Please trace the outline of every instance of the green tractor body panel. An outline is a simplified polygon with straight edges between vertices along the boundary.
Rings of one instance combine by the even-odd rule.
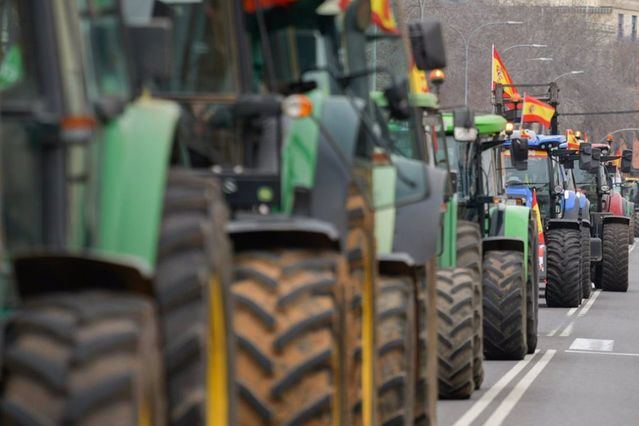
[[[310,189],[314,186],[314,182],[316,171],[319,136],[319,128],[316,121],[321,120],[321,111],[324,98],[324,94],[317,90],[309,95],[313,104],[313,117],[298,119],[292,121],[287,133],[282,155],[281,195],[282,203],[281,209],[284,213],[291,214],[294,200],[294,191],[296,187]]]
[[[507,205],[505,208],[504,227],[504,237],[511,237],[523,240],[524,244],[524,259],[528,259],[528,229],[530,213],[530,207],[518,206]],[[528,262],[524,262],[526,277],[528,273],[527,268]]]
[[[446,203],[446,211],[443,218],[443,231],[438,242],[438,251],[440,254],[438,258],[438,266],[441,268],[452,268],[456,266],[457,262],[456,254],[457,250],[457,233],[458,211],[458,199],[457,194],[454,194],[452,198]]]
[[[478,130],[479,135],[489,135],[499,133],[504,130],[507,122],[501,115],[490,114],[475,115],[475,126]],[[453,122],[453,115],[447,112],[443,117],[445,129],[447,134],[452,134],[454,129]]]
[[[397,169],[392,165],[380,165],[373,168],[372,178],[373,188],[373,197],[375,209],[375,234],[378,254],[388,254],[392,252],[396,213],[395,204],[395,191],[397,176]]]
[[[153,270],[156,259],[156,253],[167,169],[175,128],[179,114],[179,108],[175,103],[155,99],[143,98],[129,105],[120,118],[110,123],[105,127],[100,145],[102,151],[98,154],[101,158],[99,182],[99,209],[100,225],[98,231],[97,249],[104,252],[135,256]]]

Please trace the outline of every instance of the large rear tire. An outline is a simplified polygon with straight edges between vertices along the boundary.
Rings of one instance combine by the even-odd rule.
[[[589,227],[582,226],[582,239],[581,262],[582,262],[581,271],[582,295],[584,299],[589,299],[592,291],[591,272],[591,262],[590,231]]]
[[[602,289],[605,291],[626,292],[629,286],[628,275],[628,269],[629,255],[627,245],[624,237],[628,232],[628,225],[621,223],[606,223],[603,228],[603,252],[601,266],[602,264]]]
[[[378,331],[378,361],[380,368],[380,381],[378,387],[378,397],[381,425],[412,424],[415,394],[417,332],[415,328],[416,324],[415,299],[415,287],[411,276],[387,276],[381,275],[379,279],[379,296],[377,300]]]
[[[476,390],[480,388],[484,378],[483,359],[483,319],[482,296],[482,284],[481,280],[482,272],[482,266],[481,233],[478,224],[468,221],[459,220],[457,226],[457,267],[468,268],[472,278],[473,288],[473,351],[474,355],[473,362],[474,381]]]
[[[230,341],[231,329],[229,284],[231,280],[231,250],[226,231],[227,210],[219,187],[213,180],[199,177],[187,170],[171,170],[168,175],[160,234],[156,275],[154,286],[159,305],[168,394],[169,425],[202,424],[213,419],[226,419],[231,423],[234,412],[233,357],[233,345]]]
[[[465,399],[470,397],[475,389],[473,365],[473,340],[474,336],[473,321],[473,290],[472,275],[467,268],[456,268],[454,269],[445,269],[437,271],[437,305],[439,322],[438,337],[439,381],[439,397],[447,399]]]
[[[341,322],[335,295],[347,263],[338,253],[327,251],[273,249],[269,250],[240,252],[235,259],[235,281],[232,288],[235,301],[234,316],[234,328],[237,341],[237,385],[240,397],[237,417],[240,425],[297,424],[312,421],[319,425],[329,425],[334,423],[335,406],[338,402],[339,392],[338,366],[340,350],[338,337],[336,333]]]
[[[636,225],[635,221],[635,217],[634,212],[630,217],[629,229],[628,236],[628,245],[632,245],[634,243],[635,229]]]
[[[581,302],[581,294],[582,290],[581,273],[582,261],[581,263],[582,239],[581,230],[567,228],[549,229],[546,234],[547,252],[547,269],[546,302],[548,307],[578,307]]]
[[[538,327],[539,287],[538,246],[538,232],[537,223],[532,212],[529,219],[528,234],[527,284],[526,289],[526,313],[527,353],[530,354],[534,353],[537,347],[538,335],[537,337]]]
[[[484,346],[484,353],[487,359],[495,359],[518,360],[523,359],[527,351],[526,314],[526,286],[524,274],[524,257],[522,252],[496,250],[484,254],[483,272]]]
[[[27,302],[10,322],[11,336],[6,346],[0,423],[7,426],[32,424],[89,426],[134,425],[146,424],[161,425],[166,423],[161,353],[156,313],[152,301],[144,297],[100,292],[46,295]]]

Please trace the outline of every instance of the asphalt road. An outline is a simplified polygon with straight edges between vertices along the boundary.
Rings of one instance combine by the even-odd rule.
[[[483,425],[488,426],[511,425],[521,426],[534,425],[594,425],[639,425],[639,249],[633,247],[630,256],[630,287],[627,293],[596,292],[577,309],[540,307],[539,345],[537,353],[526,357],[523,361],[485,361],[485,380],[481,389],[473,394],[472,399],[461,401],[438,401],[438,424],[443,425]]]

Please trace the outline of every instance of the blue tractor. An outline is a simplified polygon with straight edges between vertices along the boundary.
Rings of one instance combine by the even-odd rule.
[[[534,131],[527,130],[513,132],[513,138],[528,138],[528,156],[527,167],[518,169],[511,164],[508,151],[503,151],[507,193],[509,198],[531,207],[539,217],[539,251],[540,279],[546,282],[546,302],[549,307],[578,307],[583,298],[589,298],[591,293],[590,262],[593,254],[596,259],[601,257],[601,240],[590,236],[590,207],[588,199],[576,189],[574,178],[572,171],[575,160],[579,158],[577,150],[569,149],[566,137],[562,135],[537,135]]]

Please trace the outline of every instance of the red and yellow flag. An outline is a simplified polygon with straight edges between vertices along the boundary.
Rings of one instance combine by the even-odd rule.
[[[532,210],[536,220],[538,228],[538,242],[540,246],[545,244],[542,221],[541,220],[541,215],[539,207],[536,193],[536,189],[533,188],[532,199]]]
[[[383,31],[394,33],[398,32],[397,22],[396,21],[390,4],[390,0],[371,0],[371,7],[372,21]]]
[[[539,123],[548,128],[551,126],[551,121],[555,113],[555,108],[548,104],[543,102],[532,96],[526,95],[524,98],[522,109],[522,123],[529,123],[534,122]]]
[[[576,137],[575,132],[571,129],[567,129],[566,132],[567,146],[569,150],[579,150],[579,143]]]
[[[511,78],[503,62],[494,45],[492,47],[492,79],[491,90],[494,90],[497,84],[506,85],[512,85],[513,83]],[[510,99],[515,95],[520,95],[515,87],[504,87],[504,97]]]

